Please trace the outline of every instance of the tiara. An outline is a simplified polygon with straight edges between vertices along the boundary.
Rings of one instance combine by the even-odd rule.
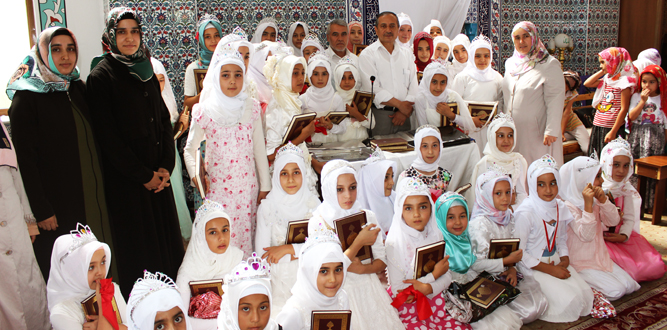
[[[310,55],[308,62],[308,64],[309,66],[313,64],[316,61],[322,61],[326,63],[329,63],[329,56],[318,50],[316,51]]]
[[[144,277],[137,280],[134,285],[128,300],[127,305],[133,306],[130,312],[130,321],[134,324],[136,329],[140,329],[133,320],[133,314],[135,310],[144,299],[151,294],[164,289],[172,289],[177,290],[178,288],[173,280],[168,276],[160,272],[152,273],[144,269]]]
[[[471,44],[473,44],[477,42],[480,43],[486,43],[490,45],[492,44],[491,40],[486,36],[482,34],[481,34],[477,36],[471,41]]]
[[[397,193],[410,195],[420,193],[426,194],[430,197],[430,191],[428,187],[421,179],[417,178],[410,177],[406,177],[400,181],[397,187]]]
[[[197,26],[200,26],[203,22],[208,21],[213,21],[218,23],[219,25],[220,23],[220,22],[216,16],[211,14],[206,14],[202,15],[197,24]]]
[[[617,138],[608,143],[605,147],[605,149],[609,149],[610,150],[613,148],[623,148],[630,152],[631,148],[629,142],[621,137],[617,137]]]
[[[505,122],[514,123],[514,121],[511,115],[507,113],[502,112],[498,112],[492,121],[492,123],[496,122],[496,121],[500,122],[505,121]]]
[[[530,174],[530,176],[538,169],[549,167],[558,170],[558,165],[556,161],[551,155],[547,154],[546,154],[541,157],[541,158],[537,160],[533,163],[535,166],[533,170]]]
[[[338,66],[347,65],[347,64],[351,65],[355,65],[354,61],[350,55],[345,55],[345,56],[341,58],[337,65]]]
[[[422,130],[429,128],[436,130],[439,134],[440,132],[439,128],[433,125],[428,124],[424,125],[423,125],[416,129],[415,134],[416,134]]]
[[[587,168],[597,167],[601,164],[600,163],[596,154],[594,152],[591,156],[586,159],[586,163],[584,166],[577,169],[578,172],[582,172],[584,170],[589,169]]]
[[[480,186],[481,187],[488,182],[497,178],[504,177],[508,177],[509,179],[509,173],[502,167],[497,164],[494,163],[487,168],[487,172],[486,172],[479,176],[482,178]]]
[[[338,236],[334,231],[327,229],[322,225],[310,232],[301,250],[300,258],[311,248],[319,244],[326,243],[333,243],[341,246],[340,240]]]
[[[373,147],[373,151],[372,153],[366,161],[365,159],[363,166],[364,166],[383,160],[387,159],[386,158],[383,151],[378,147]]]
[[[205,199],[202,205],[197,209],[196,213],[196,217],[194,222],[195,224],[197,223],[197,219],[205,217],[208,213],[214,212],[216,211],[225,212],[225,210],[223,206],[219,203],[209,199]]]
[[[318,35],[312,32],[309,32],[307,36],[304,38],[303,42],[310,41],[314,41],[318,43],[319,44],[321,44]]]
[[[338,159],[327,162],[321,172],[321,178],[324,178],[334,171],[341,168],[348,167],[352,168],[349,162],[343,160]]]
[[[73,240],[71,245],[68,250],[60,259],[61,262],[69,255],[79,248],[83,246],[88,243],[98,240],[91,230],[88,225],[84,225],[80,223],[77,223],[76,230],[71,230],[70,234]]]
[[[234,37],[233,41],[234,40],[241,40],[243,39],[248,40],[248,36],[246,32],[239,26],[236,26],[230,34],[230,35]]]
[[[278,151],[276,155],[276,159],[277,159],[283,155],[288,154],[293,154],[303,158],[303,152],[301,149],[290,142],[287,143],[287,144],[282,147],[278,149]]]
[[[263,259],[253,252],[251,257],[248,258],[247,261],[241,261],[238,265],[234,267],[230,273],[225,276],[224,281],[228,285],[244,280],[255,279],[269,279],[270,273],[270,266],[265,259]]]
[[[220,60],[229,58],[230,59],[234,59],[243,62],[243,57],[240,52],[239,53],[231,43],[227,43],[222,46],[216,54],[216,57],[220,59]]]
[[[440,210],[438,209],[446,202],[450,201],[450,200],[459,198],[460,199],[465,203],[467,209],[467,202],[466,198],[462,195],[456,192],[447,191],[440,196],[439,196],[437,200],[436,201],[436,210]]]

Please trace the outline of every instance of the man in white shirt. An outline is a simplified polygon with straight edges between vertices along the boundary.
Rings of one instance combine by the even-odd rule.
[[[347,22],[341,19],[332,20],[327,28],[327,40],[329,44],[329,48],[327,48],[325,52],[331,60],[332,68],[334,68],[344,56],[349,55],[356,66],[358,63],[358,57],[347,49],[349,34],[348,26]]]
[[[392,12],[382,12],[377,17],[375,28],[378,40],[363,50],[359,57],[359,67],[362,77],[362,90],[371,92],[371,76],[375,77],[373,89],[375,96],[372,110],[377,123],[372,131],[373,135],[385,135],[413,129],[410,118],[413,112],[413,106],[418,93],[418,85],[414,57],[408,48],[401,47],[397,40],[399,25],[397,15]],[[416,119],[413,121],[416,127]]]

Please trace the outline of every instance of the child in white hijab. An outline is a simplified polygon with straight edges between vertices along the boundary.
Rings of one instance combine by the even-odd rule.
[[[283,329],[298,330],[311,330],[311,311],[332,310],[350,310],[347,293],[342,288],[347,276],[347,269],[351,261],[344,255],[338,238],[332,231],[326,230],[310,233],[299,255],[299,268],[295,284],[292,289],[292,294],[281,312],[276,318],[276,322],[281,325]]]
[[[291,295],[290,291],[295,282],[298,269],[298,262],[297,257],[303,244],[294,244],[286,245],[285,242],[290,221],[310,219],[315,208],[321,204],[319,198],[309,190],[310,184],[309,179],[305,174],[305,160],[301,149],[289,142],[278,151],[273,167],[272,190],[258,207],[257,230],[255,238],[255,251],[273,265],[270,277],[273,297],[271,312],[273,316],[279,314],[286,301]]]
[[[548,301],[548,309],[539,319],[549,322],[571,322],[589,314],[593,305],[594,296],[590,287],[578,274],[574,268],[570,265],[567,241],[567,227],[574,218],[563,202],[557,198],[560,178],[556,161],[549,155],[545,155],[530,165],[527,177],[529,189],[529,194],[515,213],[516,221],[516,235],[520,240],[520,247],[523,251],[523,258],[518,264],[518,269],[525,276],[533,276],[540,285],[541,289]]]
[[[432,58],[435,59],[440,59],[444,62],[446,67],[452,66],[451,65],[448,59],[449,59],[451,52],[451,43],[450,39],[445,36],[438,36],[433,39],[434,52]]]
[[[304,40],[309,34],[309,28],[305,23],[297,21],[297,22],[291,24],[288,33],[287,45],[291,47],[293,51],[293,55],[298,56],[302,55],[301,51],[301,47]]]
[[[454,76],[453,79],[457,75],[467,66],[469,55],[467,50],[470,45],[470,41],[467,35],[463,34],[459,34],[451,41],[451,50],[453,58],[452,63],[452,72]]]
[[[276,42],[277,40],[279,30],[276,22],[272,17],[268,17],[261,20],[257,26],[252,39],[250,43],[257,44],[266,41]]]
[[[462,98],[468,102],[498,102],[498,107],[496,113],[502,112],[503,99],[502,88],[502,75],[492,68],[493,54],[491,42],[486,36],[478,35],[468,47],[468,59],[466,67],[453,79],[451,88],[463,97]],[[481,153],[487,143],[487,130],[490,122],[488,117],[482,117],[478,115],[472,117],[476,127],[470,132],[470,136],[476,140],[478,147]],[[482,120],[487,121],[482,124]]]
[[[428,33],[434,38],[445,35],[443,28],[439,20],[433,19],[432,18],[430,24],[426,26],[423,30],[424,32]]]
[[[356,329],[396,329],[400,328],[401,323],[395,310],[390,305],[390,300],[377,275],[386,268],[386,259],[382,237],[379,233],[378,223],[375,215],[372,211],[362,208],[358,195],[356,172],[347,161],[339,160],[333,160],[326,163],[322,170],[322,188],[323,202],[315,211],[309,222],[309,236],[320,230],[330,230],[336,227],[334,221],[346,216],[362,211],[366,212],[366,218],[369,225],[361,231],[344,253],[353,263],[348,270],[348,278],[345,282],[344,287],[348,295],[352,314],[351,328]],[[363,245],[370,245],[374,258],[360,261],[354,257]],[[365,313],[369,310],[373,310],[372,314]]]
[[[128,330],[145,330],[162,329],[166,328],[178,330],[192,330],[190,322],[186,316],[188,312],[188,306],[182,301],[176,286],[171,278],[164,274],[159,272],[154,273],[144,270],[144,277],[137,280],[134,285],[129,298],[125,315],[129,323]]]
[[[433,60],[430,64],[426,66],[423,77],[419,85],[419,95],[414,106],[418,124],[420,126],[427,125],[432,125],[438,127],[445,126],[441,123],[443,115],[451,122],[455,123],[466,133],[475,129],[475,125],[470,114],[467,104],[459,94],[450,88],[452,79],[449,75],[451,71],[446,68],[445,63],[440,60]],[[456,103],[458,106],[459,114],[454,113],[448,103]]]
[[[489,141],[484,148],[484,157],[476,164],[471,177],[471,184],[475,187],[477,178],[482,174],[486,172],[488,168],[495,164],[511,177],[514,189],[512,207],[515,211],[527,195],[526,190],[526,174],[528,166],[524,157],[520,154],[513,151],[516,145],[517,134],[515,124],[511,116],[503,113],[498,113],[490,124],[487,131],[487,140]],[[471,199],[473,203],[477,197],[473,193]]]
[[[98,326],[109,322],[102,316],[94,320],[86,318],[81,303],[86,298],[99,291],[100,281],[107,277],[111,262],[111,252],[109,246],[105,243],[99,242],[88,226],[78,223],[76,230],[72,230],[70,234],[60,236],[55,241],[51,258],[51,267],[47,287],[47,298],[51,324],[55,330],[63,330],[80,329],[85,322],[97,322]],[[126,305],[118,284],[112,283],[114,288],[114,297],[123,323],[128,323],[125,315]],[[126,327],[120,324],[121,328]]]
[[[409,16],[402,12],[397,15],[399,22],[399,29],[398,36],[397,40],[401,46],[411,49],[413,46],[413,41],[412,39],[414,35],[413,30],[414,26]]]
[[[317,35],[313,33],[311,33],[304,39],[301,46],[300,51],[301,56],[308,62],[310,57],[317,52],[323,55],[325,51]]]
[[[349,118],[344,119],[347,127],[345,132],[337,137],[340,142],[348,141],[361,141],[368,138],[368,129],[375,127],[375,121],[371,111],[369,117],[366,117],[361,114],[356,104],[353,103],[355,92],[361,88],[361,76],[356,63],[349,55],[345,55],[334,68],[334,80],[337,95],[341,97],[345,105],[345,110],[351,114]],[[373,126],[371,128],[371,121]]]
[[[246,261],[241,261],[224,279],[224,284],[222,288],[224,292],[217,321],[219,330],[246,330],[250,329],[267,330],[276,330],[281,329],[276,321],[271,318],[273,311],[271,287],[269,276],[272,269],[266,261],[254,255]]]
[[[368,160],[366,160],[359,171],[359,197],[363,208],[373,211],[376,215],[379,224],[382,230],[383,238],[385,238],[389,230],[393,216],[393,207],[396,195],[393,190],[394,180],[397,174],[397,165],[395,161],[386,159],[383,151],[377,148]]]
[[[263,70],[266,62],[269,55],[276,55],[283,52],[280,44],[276,42],[265,41],[257,45],[254,45],[254,50],[249,62],[248,67],[246,71],[248,75],[248,80],[252,82],[256,85],[257,93],[256,99],[260,102],[264,114],[267,110],[266,109],[272,98],[272,91],[273,87],[269,84],[268,79],[264,74]]]
[[[196,217],[192,227],[192,237],[180,268],[176,282],[184,305],[191,306],[193,300],[204,300],[209,304],[211,300],[202,299],[201,295],[196,297],[191,297],[189,282],[206,280],[221,279],[233,269],[243,258],[243,252],[236,247],[230,245],[230,234],[232,230],[232,224],[229,220],[229,216],[221,204],[210,200],[205,200],[203,204],[197,211]],[[215,319],[217,312],[205,312],[210,305],[205,305],[205,307],[193,312],[193,315],[186,315],[195,330],[216,329],[217,325]],[[220,303],[217,299],[214,303]]]

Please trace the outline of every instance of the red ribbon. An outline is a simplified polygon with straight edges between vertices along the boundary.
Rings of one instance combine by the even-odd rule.
[[[114,297],[114,293],[115,289],[111,278],[100,280],[100,286],[101,304],[102,314],[107,320],[114,329],[118,330],[119,326],[117,321],[116,314],[113,309],[112,302]]]
[[[315,129],[315,133],[322,133],[324,135],[328,135],[328,133],[326,127],[316,126]],[[316,125],[320,123],[318,122],[316,122]]]
[[[398,308],[405,303],[409,296],[411,295],[415,296],[418,317],[420,321],[428,319],[433,313],[428,298],[424,294],[417,290],[411,285],[396,295],[391,304],[393,307]]]

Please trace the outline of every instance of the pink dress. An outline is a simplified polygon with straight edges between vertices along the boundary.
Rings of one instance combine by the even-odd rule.
[[[429,301],[433,314],[428,319],[420,321],[418,317],[416,302],[409,304],[405,303],[398,307],[397,309],[400,319],[406,327],[406,330],[430,330],[453,329],[461,330],[473,328],[468,324],[462,323],[452,318],[445,309],[445,298],[443,293],[435,296],[431,299]],[[386,291],[391,295],[391,290],[390,288]]]
[[[247,258],[253,253],[252,243],[254,235],[259,187],[258,179],[256,174],[255,159],[253,151],[253,124],[259,117],[261,113],[261,105],[255,100],[251,118],[247,123],[228,127],[221,126],[200,110],[202,108],[195,108],[192,113],[193,119],[205,132],[207,141],[205,164],[210,181],[209,191],[206,197],[222,204],[230,218],[230,224],[232,229],[230,246],[235,246],[242,250]]]

